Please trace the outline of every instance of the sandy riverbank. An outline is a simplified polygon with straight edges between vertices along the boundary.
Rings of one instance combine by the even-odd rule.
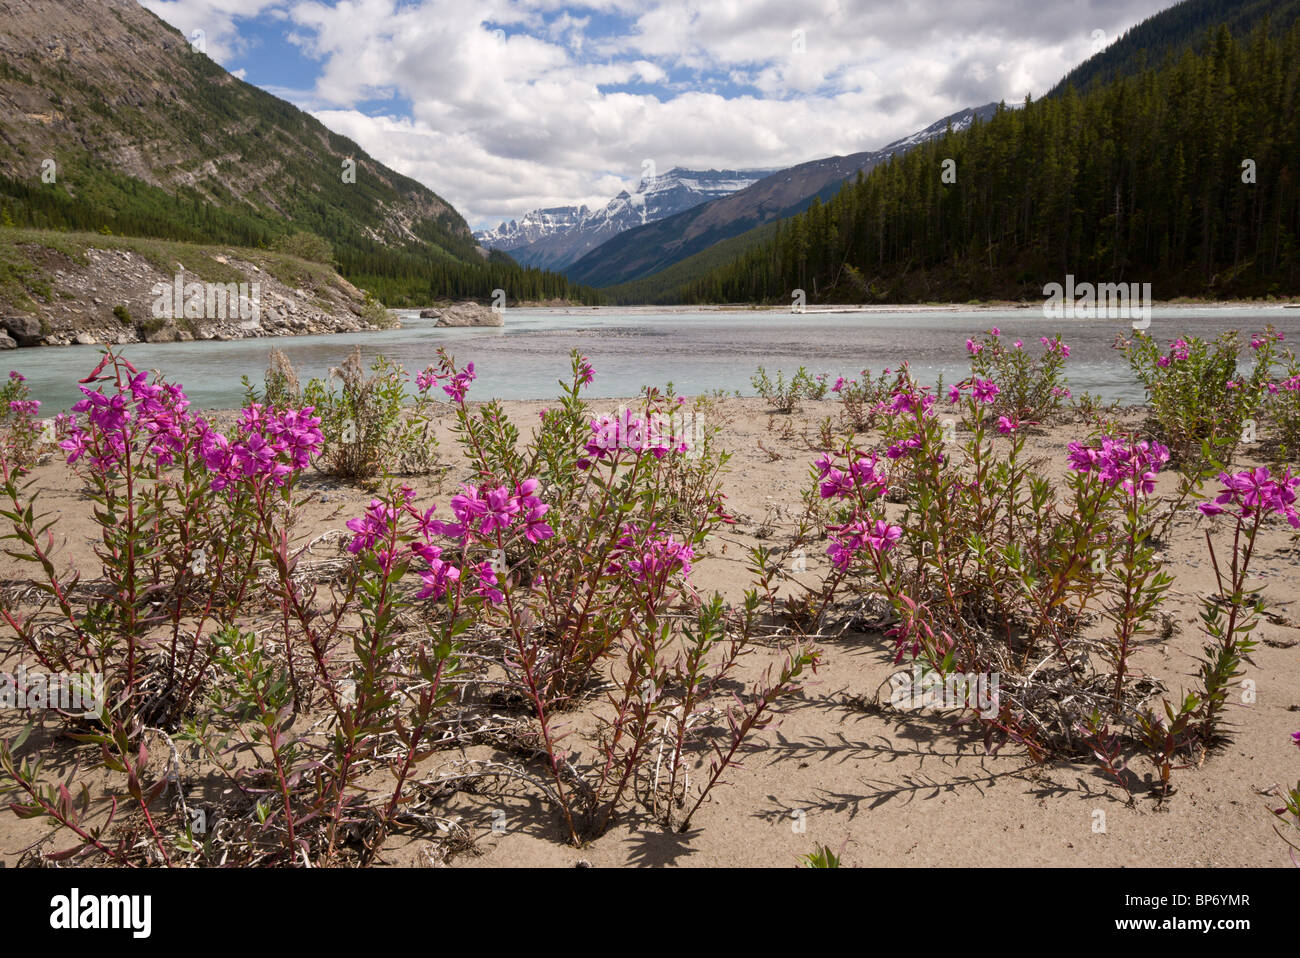
[[[521,787],[513,797],[456,793],[440,813],[471,831],[482,854],[455,856],[455,865],[708,865],[789,866],[819,843],[843,849],[851,865],[1284,865],[1290,862],[1267,809],[1279,803],[1267,792],[1300,777],[1300,756],[1288,736],[1300,727],[1300,627],[1265,621],[1248,675],[1256,682],[1258,698],[1247,706],[1235,692],[1228,713],[1234,737],[1200,766],[1174,773],[1178,791],[1161,807],[1144,795],[1132,807],[1095,765],[1059,762],[1037,767],[1013,744],[990,757],[972,730],[952,728],[950,714],[864,709],[893,672],[892,647],[879,633],[849,633],[825,645],[825,666],[777,727],[758,737],[744,763],[697,816],[693,833],[678,837],[648,819],[626,818],[584,850],[568,847],[547,808]],[[696,588],[738,600],[749,583],[747,552],[756,543],[778,548],[789,541],[815,452],[818,420],[838,411],[834,402],[810,402],[792,416],[772,415],[759,399],[730,399],[718,404],[724,446],[733,453],[725,489],[735,524],[713,538],[692,574]],[[1132,664],[1177,691],[1190,686],[1203,640],[1198,631],[1199,598],[1212,591],[1200,516],[1189,508],[1176,524],[1166,556],[1176,581],[1164,607],[1176,621],[1171,639],[1147,638]],[[88,573],[91,538],[90,505],[63,466],[46,464],[33,472],[43,505],[59,514],[55,532]],[[1299,618],[1300,567],[1289,527],[1279,523],[1267,531],[1255,565],[1268,607],[1287,621]],[[314,537],[361,513],[369,493],[313,475],[302,488],[311,493],[303,532]],[[1082,424],[1041,429],[1029,442],[1032,453],[1045,457],[1047,475],[1063,475],[1065,444],[1086,434]],[[443,481],[416,480],[421,499],[445,504],[465,470],[445,421],[438,432],[450,469]],[[9,864],[45,827],[0,816],[0,857]],[[491,745],[435,754],[420,767],[422,776],[436,775],[469,758],[493,758]],[[390,838],[387,859],[400,865],[425,863],[427,840]],[[506,402],[508,413],[526,434],[546,402]],[[812,585],[828,568],[819,545],[799,579]],[[775,650],[753,654],[743,671],[752,676],[777,657]],[[8,558],[0,562],[0,578],[12,581],[31,573]],[[594,732],[588,716],[574,715],[573,732],[580,737]],[[506,833],[493,833],[493,812],[505,808]],[[1163,475],[1156,493],[1171,492],[1175,477]],[[1133,769],[1145,779],[1152,768],[1139,759]],[[595,401],[596,411],[613,410],[618,402]],[[7,717],[0,732],[11,736],[17,724]],[[1105,812],[1105,832],[1096,831],[1097,811]]]

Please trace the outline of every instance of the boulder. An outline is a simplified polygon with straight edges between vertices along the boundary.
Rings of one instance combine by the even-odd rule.
[[[16,349],[18,345],[14,339],[7,334],[0,333],[0,350]]]
[[[25,314],[16,314],[0,318],[0,324],[8,335],[20,346],[25,347],[41,345],[43,334],[40,322],[36,317]]]
[[[80,345],[97,345],[98,341],[95,336],[87,332],[78,332],[74,338],[76,343]]]
[[[170,343],[179,341],[180,335],[180,330],[176,327],[169,324],[151,332],[146,335],[145,341],[152,344],[163,343]]]
[[[438,311],[437,327],[500,327],[504,325],[503,312],[471,302],[463,302]]]

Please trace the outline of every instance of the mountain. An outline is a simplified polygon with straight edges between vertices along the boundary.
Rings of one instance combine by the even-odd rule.
[[[1007,299],[1040,301],[1045,283],[1148,284],[1154,299],[1291,296],[1300,291],[1300,165],[1300,118],[1293,93],[1300,85],[1300,24],[1279,39],[1262,21],[1239,40],[1224,24],[1209,33],[1195,48],[1154,68],[1097,85],[1081,97],[1074,88],[1015,110],[1001,109],[987,122],[918,146],[796,217],[782,221],[767,240],[670,293],[674,302],[790,301],[791,290],[803,289],[810,302],[902,302]],[[945,184],[937,173],[948,157],[955,161],[956,181]]]
[[[390,169],[298,108],[229,74],[167,24],[132,0],[0,0],[0,223],[254,247],[296,242],[295,233],[322,237],[344,276],[394,305],[425,302],[440,295],[488,295],[505,272],[519,279],[504,286],[510,296],[537,298],[576,295],[563,278],[529,274],[503,262],[486,262],[463,217],[445,200],[421,184]]]
[[[4,228],[0,230],[0,327],[12,337],[0,337],[0,347],[49,345],[226,340],[268,336],[307,335],[375,329],[391,325],[390,314],[328,266],[278,251],[65,231]],[[185,316],[186,291],[173,295],[179,275],[181,283],[221,284],[225,298],[206,308],[207,286],[202,287],[206,305],[199,315]],[[160,290],[169,297],[158,313]]]
[[[522,265],[561,270],[616,235],[638,226],[657,221],[743,189],[768,174],[770,170],[714,170],[698,171],[675,168],[661,176],[643,178],[634,193],[621,192],[602,208],[593,210],[584,205],[532,210],[517,221],[504,222],[495,230],[478,232],[474,235],[484,247],[506,251]]]
[[[788,217],[806,209],[815,197],[826,200],[859,171],[867,171],[893,156],[943,134],[947,128],[964,129],[976,118],[988,119],[997,105],[991,104],[975,109],[967,109],[947,117],[912,135],[889,144],[879,150],[815,160],[771,174],[741,190],[661,220],[618,234],[564,270],[573,281],[599,287],[624,283],[654,274],[715,244],[772,221]]]
[[[1211,27],[1223,25],[1235,36],[1242,37],[1267,17],[1273,33],[1284,33],[1300,18],[1300,5],[1294,0],[1186,0],[1154,15],[1129,30],[1111,45],[1072,70],[1049,92],[1048,96],[1058,96],[1070,85],[1082,93],[1101,83],[1133,74],[1147,67],[1158,67],[1165,60],[1197,47],[1204,41]]]

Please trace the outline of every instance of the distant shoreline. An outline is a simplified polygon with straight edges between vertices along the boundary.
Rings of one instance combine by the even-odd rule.
[[[524,303],[507,306],[508,310],[563,310],[589,312],[602,311],[672,313],[733,312],[763,312],[796,315],[882,313],[956,312],[960,313],[1001,312],[1017,310],[1038,311],[1042,309],[1042,302],[1017,302],[1008,301],[976,304],[960,303],[826,305],[805,307],[796,311],[785,305],[763,305],[742,303],[697,305],[557,305],[545,303]],[[1300,309],[1300,297],[1290,300],[1191,300],[1153,301],[1150,308],[1165,310],[1188,309]]]

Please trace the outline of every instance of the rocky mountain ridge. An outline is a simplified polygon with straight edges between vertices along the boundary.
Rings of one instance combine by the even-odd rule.
[[[631,228],[656,221],[745,188],[768,174],[769,170],[692,170],[674,168],[664,174],[643,177],[635,192],[622,191],[603,207],[593,209],[585,205],[556,207],[528,211],[521,219],[502,222],[496,229],[476,232],[475,237],[483,246],[507,252],[522,265],[561,270],[607,240]]]

